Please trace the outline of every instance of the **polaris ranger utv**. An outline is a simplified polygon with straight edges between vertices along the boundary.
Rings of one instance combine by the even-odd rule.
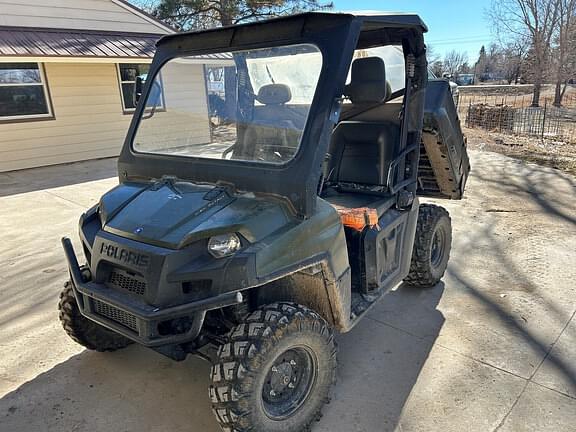
[[[434,81],[428,86],[423,23],[417,15],[365,15],[309,13],[261,22],[163,37],[145,81],[137,79],[135,97],[140,99],[118,162],[119,183],[80,218],[80,237],[86,265],[80,266],[69,238],[62,239],[71,277],[60,297],[60,318],[68,335],[87,348],[111,352],[136,341],[178,361],[212,343],[220,347],[212,368],[209,394],[217,420],[225,431],[295,432],[308,429],[327,400],[336,370],[335,332],[348,332],[380,298],[403,281],[422,288],[437,284],[446,269],[451,243],[451,223],[447,211],[434,205],[419,204],[418,196],[461,199],[469,169],[468,157],[447,81]],[[220,99],[226,118],[216,124],[209,119],[208,93]]]

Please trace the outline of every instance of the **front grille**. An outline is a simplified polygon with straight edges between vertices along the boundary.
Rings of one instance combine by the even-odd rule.
[[[123,271],[118,269],[115,269],[110,273],[108,281],[108,285],[114,288],[119,288],[130,292],[139,295],[144,295],[146,288],[146,282],[136,276]]]
[[[109,319],[118,323],[134,331],[138,332],[137,321],[135,316],[129,313],[119,309],[115,307],[94,299],[93,301],[94,307],[94,311],[99,315]]]

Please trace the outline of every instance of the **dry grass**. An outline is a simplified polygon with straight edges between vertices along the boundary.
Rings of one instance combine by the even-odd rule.
[[[567,143],[548,140],[541,140],[537,138],[511,135],[485,131],[480,129],[473,129],[464,127],[463,131],[467,138],[469,148],[496,152],[519,159],[558,169],[576,176],[576,145]]]
[[[464,86],[460,87],[460,103],[461,107],[481,103],[494,106],[501,105],[505,105],[517,108],[522,107],[526,107],[531,104],[533,87],[529,85],[523,86],[494,86],[487,85],[483,86],[468,87]],[[576,85],[569,85],[566,91],[563,101],[563,107],[572,108],[576,107]],[[552,106],[554,99],[554,86],[550,85],[544,85],[541,94],[540,102],[542,106],[546,105]]]

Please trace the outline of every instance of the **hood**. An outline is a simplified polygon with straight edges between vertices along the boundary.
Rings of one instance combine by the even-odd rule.
[[[173,249],[178,249],[200,239],[223,233],[234,232],[241,234],[249,242],[257,241],[291,221],[280,202],[258,199],[252,194],[235,195],[224,187],[207,186],[170,180],[153,183],[136,184],[122,184],[103,196],[100,205],[103,227],[105,231],[142,242]]]

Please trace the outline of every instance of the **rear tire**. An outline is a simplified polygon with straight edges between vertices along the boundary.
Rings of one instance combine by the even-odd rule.
[[[275,303],[255,311],[229,333],[227,343],[221,346],[218,352],[219,361],[212,367],[210,393],[214,413],[222,429],[227,432],[296,432],[307,431],[313,421],[320,418],[323,405],[328,402],[330,389],[335,379],[336,361],[336,347],[332,331],[326,321],[315,312],[303,306],[292,303]]]
[[[442,207],[430,204],[422,204],[419,208],[419,213],[410,269],[409,274],[404,280],[407,284],[418,287],[430,287],[436,285],[442,278],[446,270],[450,255],[452,236],[451,220],[448,211]]]
[[[73,285],[71,281],[67,281],[60,295],[60,300],[58,305],[59,313],[59,318],[65,331],[69,337],[79,344],[89,349],[101,352],[114,351],[124,348],[133,342],[130,340],[90,320],[82,315],[78,307],[73,291]],[[84,268],[82,273],[86,274],[87,270]]]

